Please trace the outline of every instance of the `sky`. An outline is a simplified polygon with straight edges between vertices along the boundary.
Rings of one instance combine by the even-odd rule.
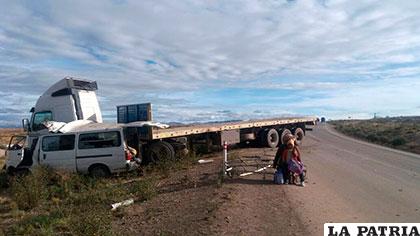
[[[175,1],[171,0],[112,0],[14,1],[0,0],[0,126],[20,126],[20,119],[31,116],[29,111],[43,91],[60,79],[69,76],[97,81],[100,104],[105,121],[115,122],[117,105],[149,102],[153,104],[154,119],[163,122],[200,122],[302,115],[324,116],[331,119],[348,118],[372,118],[374,113],[381,116],[420,115],[420,2],[416,0],[348,0],[228,0]]]

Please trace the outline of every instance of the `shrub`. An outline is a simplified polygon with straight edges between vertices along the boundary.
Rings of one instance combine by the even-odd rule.
[[[378,141],[378,137],[374,134],[369,134],[368,136],[367,134],[367,138],[366,136],[367,140],[368,140],[372,142],[374,142]]]
[[[13,198],[17,205],[19,209],[24,210],[29,210],[38,206],[41,201],[46,198],[47,194],[46,186],[51,173],[52,173],[49,169],[41,167],[36,169],[31,173],[20,176],[17,176],[11,184],[11,190]]]
[[[14,235],[54,235],[54,228],[62,224],[60,222],[61,220],[60,215],[54,214],[44,215],[45,214],[35,216],[25,217],[22,221],[15,225],[11,227],[9,234]]]
[[[391,142],[392,145],[394,146],[398,146],[406,144],[407,141],[403,138],[401,137],[396,137],[398,138],[394,138]]]
[[[150,177],[145,179],[134,182],[130,187],[129,192],[136,196],[139,200],[144,201],[150,200],[151,199],[157,194],[156,181],[153,177]]]
[[[70,227],[70,231],[72,235],[112,235],[111,224],[112,216],[107,205],[96,204],[92,204],[88,202],[83,203],[85,204],[73,208],[68,217]]]

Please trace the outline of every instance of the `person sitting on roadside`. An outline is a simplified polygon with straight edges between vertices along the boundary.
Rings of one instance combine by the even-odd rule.
[[[285,143],[281,143],[279,146],[275,155],[275,158],[273,162],[273,168],[277,170],[278,171],[282,172],[283,176],[283,183],[285,183],[286,179],[285,173],[286,174],[284,166],[284,165],[288,163],[284,163],[282,157],[283,153],[287,148],[287,142],[295,137],[291,134],[286,134],[283,139]]]
[[[285,179],[285,183],[290,183],[290,172],[295,173],[299,175],[300,177],[301,183],[302,188],[306,185],[304,183],[303,164],[301,160],[301,155],[299,149],[295,143],[295,140],[296,139],[292,138],[287,141],[286,148],[283,152],[282,155],[283,171],[283,175]]]

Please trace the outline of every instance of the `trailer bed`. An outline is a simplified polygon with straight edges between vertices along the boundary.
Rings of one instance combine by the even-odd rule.
[[[316,117],[293,117],[289,118],[279,118],[259,120],[254,120],[233,122],[213,123],[202,124],[181,126],[172,127],[163,129],[155,127],[149,127],[149,139],[154,140],[175,137],[179,137],[191,135],[195,134],[199,134],[224,131],[260,127],[293,124],[299,123],[303,123],[307,125],[314,125],[316,121]]]

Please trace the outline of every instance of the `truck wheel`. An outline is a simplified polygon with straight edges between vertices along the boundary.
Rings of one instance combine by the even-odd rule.
[[[294,135],[299,144],[302,143],[304,136],[304,132],[302,128],[298,128],[294,131]]]
[[[268,147],[273,148],[277,147],[277,146],[279,142],[279,135],[276,129],[271,129],[267,131],[262,133],[261,138],[261,144]]]
[[[147,152],[147,157],[148,163],[156,163],[163,160],[174,160],[175,158],[175,153],[174,149],[171,144],[168,143],[164,141],[159,141],[161,142],[156,142],[150,145]]]
[[[108,177],[110,176],[110,172],[108,168],[106,166],[102,165],[94,165],[89,168],[89,173],[91,177],[97,178],[101,178]]]
[[[281,135],[281,143],[284,144],[285,144],[287,140],[285,140],[286,135],[291,134],[292,134],[290,130],[288,129],[283,129]]]

